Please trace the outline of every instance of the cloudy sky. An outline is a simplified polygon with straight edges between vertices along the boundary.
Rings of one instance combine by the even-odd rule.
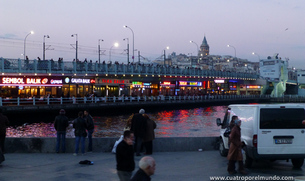
[[[132,54],[132,31],[122,26],[127,25],[134,31],[134,40],[135,56],[140,51],[141,56],[153,60],[161,56],[164,49],[169,46],[166,54],[173,52],[196,55],[197,46],[188,41],[192,40],[200,46],[205,35],[209,44],[211,55],[234,55],[234,49],[226,46],[229,44],[235,47],[237,57],[247,59],[251,61],[258,61],[258,56],[250,54],[255,51],[262,59],[277,52],[281,58],[289,57],[289,67],[293,66],[305,69],[305,0],[186,0],[49,0],[0,0],[0,25],[0,57],[11,58],[23,58],[24,40],[29,31],[34,31],[34,35],[29,35],[26,40],[26,54],[32,59],[43,56],[42,46],[44,34],[51,37],[45,39],[47,49],[46,54],[46,59],[63,57],[65,61],[71,61],[75,56],[75,49],[71,46],[75,44],[76,38],[70,35],[78,34],[79,51],[78,56],[80,60],[89,59],[96,61],[98,57],[97,48],[99,39],[104,39],[101,43],[102,55],[100,60],[109,60],[109,49],[117,42],[120,46],[111,48],[112,61],[126,61],[126,53],[127,41],[122,40],[129,37],[130,54]]]

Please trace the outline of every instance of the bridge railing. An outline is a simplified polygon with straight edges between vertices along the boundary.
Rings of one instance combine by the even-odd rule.
[[[21,98],[20,97],[14,98],[4,98],[0,97],[0,106],[17,106],[36,105],[40,105],[63,104],[95,104],[99,103],[105,104],[122,102],[173,102],[196,101],[213,101],[233,99],[240,99],[263,98],[269,98],[269,95],[215,95],[211,96],[207,95],[201,96],[164,96],[137,96],[136,97],[130,96],[123,96],[117,97],[115,96],[111,97],[105,96],[107,97],[78,97],[62,98],[64,97],[56,98],[35,97]]]
[[[0,58],[0,71],[3,73],[54,73],[79,74],[109,74],[136,75],[177,76],[194,76],[194,78],[201,77],[215,77],[213,78],[223,77],[235,79],[255,79],[260,78],[258,74],[245,73],[233,72],[222,71],[208,70],[203,70],[195,68],[179,68],[172,66],[156,66],[145,64],[104,64],[100,64],[96,62],[70,62],[64,61],[42,60],[32,60],[12,59],[8,59]]]

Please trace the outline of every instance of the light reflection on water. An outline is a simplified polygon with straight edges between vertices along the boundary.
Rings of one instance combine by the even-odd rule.
[[[227,106],[210,106],[212,107],[207,107],[191,109],[186,109],[167,111],[163,111],[154,113],[150,113],[147,109],[147,115],[156,122],[157,126],[155,130],[156,137],[200,137],[219,136],[219,128],[216,124],[216,118],[223,118]],[[95,131],[92,137],[118,137],[123,134],[123,130],[130,115],[119,115],[121,116],[101,117],[98,116],[94,117],[95,127]],[[45,123],[41,122],[41,123],[26,124],[15,128],[11,127],[7,128],[7,137],[56,137],[56,132],[53,126],[53,123]],[[67,137],[74,137],[74,130],[71,124],[67,130]]]

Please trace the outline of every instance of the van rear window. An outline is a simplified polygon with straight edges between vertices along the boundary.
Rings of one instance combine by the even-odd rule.
[[[302,121],[305,120],[305,113],[304,109],[300,108],[296,109],[297,108],[272,108],[274,109],[267,108],[269,109],[262,108],[260,111],[260,129],[300,129],[305,128],[305,125],[302,124]]]

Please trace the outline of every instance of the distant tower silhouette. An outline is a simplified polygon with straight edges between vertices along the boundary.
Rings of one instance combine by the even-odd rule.
[[[205,35],[204,38],[200,47],[200,49],[198,53],[198,56],[201,58],[205,57],[209,55],[209,46],[207,42]]]

